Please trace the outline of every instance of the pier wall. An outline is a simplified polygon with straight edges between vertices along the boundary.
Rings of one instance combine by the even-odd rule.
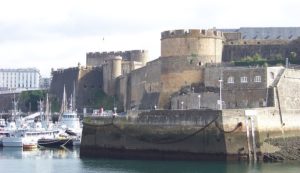
[[[299,136],[299,126],[294,122],[299,122],[300,117],[290,114],[286,114],[286,124],[283,130],[280,118],[279,111],[275,108],[264,108],[254,109],[255,113],[253,117],[253,127],[251,124],[250,118],[245,115],[245,110],[241,109],[236,109],[219,111],[207,110],[159,110],[140,113],[139,115],[119,118],[105,118],[101,117],[85,119],[81,148],[81,157],[87,156],[102,157],[156,159],[186,159],[190,160],[207,159],[248,159],[254,156],[248,156],[255,151],[258,159],[262,159],[264,153],[273,153],[281,149],[270,144],[267,140],[287,138],[295,136]],[[250,126],[250,136],[247,136],[247,126]]]

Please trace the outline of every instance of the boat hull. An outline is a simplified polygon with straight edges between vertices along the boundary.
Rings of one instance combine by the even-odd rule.
[[[3,138],[2,143],[3,147],[23,147],[23,143],[22,138],[18,138],[8,137],[7,138]]]
[[[39,139],[38,142],[38,146],[46,147],[51,148],[56,148],[64,146],[65,147],[72,147],[73,145],[72,139]]]

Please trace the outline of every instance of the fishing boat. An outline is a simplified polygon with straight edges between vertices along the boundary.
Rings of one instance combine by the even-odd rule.
[[[64,88],[62,104],[61,109],[61,115],[59,118],[59,122],[58,122],[61,129],[65,131],[65,132],[72,141],[72,145],[80,145],[81,141],[82,128],[80,124],[80,121],[77,115],[77,112],[75,108],[75,102],[76,104],[75,97],[75,83],[74,86],[73,94],[71,94],[69,107],[67,106],[68,104],[66,98],[66,91],[64,86]]]

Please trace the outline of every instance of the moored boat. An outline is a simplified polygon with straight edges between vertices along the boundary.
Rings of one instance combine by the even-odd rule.
[[[69,147],[73,146],[73,142],[71,138],[49,138],[47,139],[39,139],[37,143],[39,145],[37,146],[52,148],[65,147]]]
[[[37,148],[37,142],[35,141],[29,141],[27,142],[23,141],[23,150],[32,150]]]
[[[23,147],[24,145],[24,144],[29,146],[30,145],[32,146],[33,144],[37,145],[37,141],[42,138],[52,138],[57,134],[60,132],[57,130],[34,130],[22,129],[14,132],[9,133],[9,135],[4,137],[3,138],[2,142],[4,147]]]

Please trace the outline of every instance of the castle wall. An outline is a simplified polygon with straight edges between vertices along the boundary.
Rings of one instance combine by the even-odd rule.
[[[278,93],[278,98],[277,103],[279,102],[281,110],[286,112],[288,113],[292,113],[296,111],[299,112],[300,110],[300,93],[299,89],[300,81],[299,75],[300,77],[300,73],[299,69],[285,69],[285,70],[280,79],[275,89],[277,89]]]
[[[221,61],[223,45],[223,35],[221,32],[212,30],[176,30],[174,31],[168,31],[162,32],[161,39],[161,57],[185,56],[197,56],[201,64],[210,63],[220,63]]]
[[[219,79],[222,78],[222,88],[226,90],[227,89],[247,89],[251,88],[256,89],[262,89],[267,87],[267,68],[265,67],[206,67],[204,71],[205,81],[205,83],[204,81],[206,87],[219,87],[220,85]],[[247,82],[243,83],[241,81],[241,77],[245,77],[247,78]],[[255,82],[255,78],[256,76],[260,76],[260,82]],[[229,81],[229,77],[230,77],[234,80],[233,81]]]
[[[146,70],[144,75],[145,81],[145,87],[141,102],[140,109],[154,109],[155,105],[158,109],[159,107],[159,101],[160,93],[162,89],[161,68],[161,63],[160,59],[158,59],[147,63]]]
[[[287,57],[288,52],[286,46],[287,48],[287,42],[278,40],[279,41],[273,41],[265,40],[267,41],[260,40],[256,40],[248,41],[250,40],[244,41],[242,40],[238,42],[229,42],[226,44],[224,46],[222,57],[222,62],[238,61],[248,56],[254,56],[255,54],[259,54],[264,58],[271,60],[278,58],[285,59],[283,58]]]
[[[181,57],[163,57],[162,59],[161,57],[162,69],[161,81],[162,89],[160,95],[159,103],[159,107],[167,109],[170,108],[170,99],[171,95],[178,91],[184,86],[190,86],[191,84],[204,82],[203,81],[203,69],[202,67],[197,65],[198,64],[191,64],[188,60],[187,58]]]
[[[186,94],[176,96],[172,98],[172,109],[199,109],[199,100],[198,95],[200,95],[202,102],[201,108],[219,109],[218,101],[220,98],[220,84],[219,80],[222,75],[222,94],[223,108],[229,109],[244,108],[255,108],[269,106],[274,106],[274,102],[270,102],[270,98],[274,97],[273,94],[274,90],[272,88],[268,88],[269,86],[267,83],[268,79],[267,72],[267,68],[261,67],[247,68],[249,67],[206,67],[204,71],[204,85],[206,88],[199,89],[195,88],[197,93],[190,92]],[[241,78],[246,78],[247,82],[242,83]],[[276,71],[274,67],[272,71]],[[183,102],[183,105],[180,103]],[[277,69],[281,69],[280,67]]]
[[[105,64],[102,66],[103,72],[103,90],[106,94],[111,95],[113,95],[114,91],[114,87],[112,86],[114,86],[112,82],[112,62],[109,61],[109,62]]]
[[[81,112],[84,107],[89,108],[91,108],[88,106],[97,106],[95,107],[91,107],[94,108],[98,108],[99,105],[95,105],[95,101],[97,98],[96,93],[99,93],[99,91],[103,90],[103,76],[102,78],[103,71],[101,68],[97,67],[91,68],[87,68],[81,67],[78,78],[78,83],[76,87],[76,93],[77,97],[76,99],[77,105],[77,109]]]
[[[158,109],[166,108],[170,108],[170,99],[171,95],[180,90],[182,86],[188,86],[195,83],[203,82],[202,67],[197,64],[191,63],[187,57],[164,57],[147,63],[147,66],[138,69],[131,72],[126,78],[122,77],[118,80],[121,85],[118,89],[121,98],[126,95],[126,99],[121,99],[126,101],[126,109],[154,109],[155,106]]]
[[[141,100],[144,92],[145,87],[145,83],[146,83],[144,75],[146,70],[145,68],[141,68],[137,70],[136,70],[131,73],[130,74],[130,91],[131,89],[130,96],[130,108],[133,109],[138,109],[140,104],[141,104]]]
[[[92,104],[95,96],[95,93],[103,88],[102,72],[101,68],[94,68],[76,67],[72,68],[53,71],[52,74],[52,80],[51,85],[49,91],[51,99],[57,99],[60,106],[63,94],[63,89],[65,85],[67,97],[69,99],[71,94],[73,93],[74,84],[75,82],[76,100],[76,108],[81,112],[83,108],[87,106]]]
[[[178,95],[171,98],[171,108],[172,110],[181,109],[185,110],[190,109],[199,109],[199,104],[202,110],[203,109],[211,109],[216,110],[220,107],[217,104],[217,100],[219,100],[219,93],[215,92],[204,92],[200,93],[190,93],[182,95]],[[200,96],[200,103],[199,100],[199,94]]]
[[[69,99],[71,94],[73,93],[74,83],[77,84],[78,82],[78,78],[80,69],[77,67],[72,67],[74,68],[62,69],[58,69],[57,71],[53,71],[52,74],[52,80],[51,85],[49,90],[50,96],[50,98],[53,97],[51,98],[55,97],[59,103],[60,106],[63,95],[64,85],[66,89],[67,100],[68,99]]]
[[[127,98],[129,93],[127,89],[128,89],[128,75],[123,75],[116,79],[116,96],[118,101],[118,105],[116,106],[121,107],[122,107],[122,108],[125,112],[127,109]]]
[[[127,86],[129,90],[127,90],[127,109],[150,109],[154,107],[154,106],[159,104],[158,103],[159,94],[161,90],[161,82],[160,78],[161,74],[161,64],[159,60],[155,60],[148,63],[147,66],[138,69],[131,72],[129,75]]]
[[[148,51],[146,50],[130,50],[132,51],[127,51],[109,52],[101,52],[103,53],[97,52],[90,52],[86,54],[86,65],[89,66],[101,66],[107,62],[108,61],[117,56],[121,56],[123,59],[123,61],[137,61],[142,63],[144,67],[146,64],[148,60]]]

